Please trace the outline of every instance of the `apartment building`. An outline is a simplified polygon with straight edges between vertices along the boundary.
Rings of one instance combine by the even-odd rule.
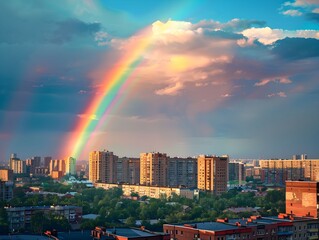
[[[229,157],[226,155],[219,157],[220,156],[215,156],[199,155],[197,160],[198,176],[198,189],[212,192],[217,195],[227,192],[228,170]]]

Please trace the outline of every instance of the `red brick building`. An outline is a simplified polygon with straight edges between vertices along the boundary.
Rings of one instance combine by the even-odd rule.
[[[95,239],[99,239],[104,240],[102,239],[115,240],[170,240],[170,238],[169,234],[155,233],[144,229],[130,228],[115,228],[107,229],[104,227],[95,227],[95,229],[91,231],[91,236]]]
[[[291,214],[298,216],[304,216],[318,218],[319,216],[319,182],[309,181],[286,181],[286,213]]]
[[[165,233],[170,234],[171,239],[178,240],[240,240],[244,239],[255,240],[285,240],[292,239],[297,240],[318,239],[318,234],[319,224],[317,219],[294,217],[288,214],[284,214],[277,217],[268,217],[252,216],[246,219],[220,219],[215,222],[203,222],[187,224],[164,224],[163,227]]]

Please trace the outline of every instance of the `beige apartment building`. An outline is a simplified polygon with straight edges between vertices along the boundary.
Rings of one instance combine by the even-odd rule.
[[[113,152],[105,151],[92,151],[94,152],[90,152],[89,159],[89,180],[93,182],[93,183],[99,181],[97,182],[109,183],[113,183],[117,182],[116,171],[116,167],[118,159],[118,156],[114,155]]]
[[[301,180],[319,181],[319,159],[272,159],[270,160],[259,160],[260,166],[264,171],[264,177],[263,182],[270,184],[276,184],[284,186],[286,180],[290,180],[294,181]]]
[[[219,195],[227,191],[228,171],[228,167],[229,159],[228,155],[224,155],[220,157],[219,156],[215,156],[199,155],[197,161],[198,167],[197,165],[198,171],[198,189],[212,192],[217,195]]]
[[[150,153],[141,153],[140,156],[140,185],[157,186],[167,186],[167,177],[168,159],[167,155],[165,153],[154,152]]]

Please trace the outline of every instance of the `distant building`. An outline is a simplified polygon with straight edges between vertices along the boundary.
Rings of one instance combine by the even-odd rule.
[[[246,167],[245,170],[245,177],[254,177],[252,178],[256,180],[260,180],[264,181],[265,177],[265,170],[260,167],[256,167],[252,166],[250,167]]]
[[[228,170],[229,157],[227,155],[219,157],[215,156],[199,155],[197,163],[198,163],[198,189],[212,192],[217,195],[227,192]]]
[[[60,179],[64,176],[64,172],[56,170],[52,170],[50,175],[52,179],[60,180],[58,179]]]
[[[12,199],[13,197],[13,187],[14,185],[12,181],[4,181],[0,180],[0,200],[3,201],[8,201]]]
[[[14,153],[12,153],[9,162],[9,168],[14,171],[12,172],[15,174],[22,174],[26,173],[26,162],[17,157],[18,156]]]
[[[11,169],[0,169],[0,180],[5,181],[13,181],[13,170]]]
[[[234,162],[230,162],[228,166],[229,167],[228,174],[228,181],[238,181],[239,184],[242,184],[243,181],[245,181],[245,165],[242,163]]]
[[[33,157],[28,159],[26,159],[26,163],[27,171],[29,174],[35,174],[35,169],[38,167],[40,167],[41,161],[41,157],[37,156]]]
[[[23,229],[27,230],[31,228],[31,219],[35,212],[41,211],[45,214],[50,214],[48,213],[64,216],[68,221],[71,225],[77,225],[81,222],[82,218],[82,207],[74,206],[31,206],[27,207],[10,207],[6,209],[8,216],[8,220],[10,231],[15,230]]]
[[[137,193],[140,197],[145,196],[153,198],[170,197],[174,194],[190,199],[199,199],[199,191],[196,189],[192,189],[173,187],[148,186],[142,185],[117,184],[98,183],[94,183],[95,187],[98,188],[108,189],[115,188],[121,188],[123,191],[123,195],[127,197],[130,197],[132,193]]]
[[[48,156],[46,157],[44,157],[44,167],[48,168],[49,170],[50,166],[50,162],[52,159],[52,157]]]
[[[48,176],[49,174],[49,168],[41,166],[40,167],[36,167],[35,170],[35,171],[34,175],[37,176]]]
[[[52,159],[50,162],[49,169],[51,177],[52,177],[53,173],[53,172],[57,172],[57,171],[62,173],[62,175],[65,175],[66,170],[66,166],[65,161],[64,159]]]
[[[121,157],[123,158],[119,158],[117,164],[117,181],[120,182],[131,184],[139,184],[140,180],[140,159],[138,158],[133,158]]]
[[[113,152],[105,151],[92,151],[94,152],[90,152],[89,161],[89,180],[93,182],[112,183],[118,182],[117,181],[117,174],[116,169],[118,158],[118,156],[114,155]]]
[[[65,159],[65,175],[76,175],[76,159],[72,157],[69,157]]]
[[[305,216],[310,217],[319,218],[319,182],[311,181],[286,181],[286,214],[293,214],[301,217]]]
[[[319,168],[319,159],[307,159],[306,156],[303,156],[302,159],[291,160],[287,159],[278,159],[264,160],[260,160],[260,166],[264,171],[264,177],[263,181],[267,184],[275,184],[280,186],[284,186],[286,180],[295,181],[301,180],[314,181],[318,179],[317,173]]]
[[[168,161],[168,157],[166,153],[153,152],[151,153],[141,153],[140,156],[140,185],[161,186],[167,186],[167,175]]]
[[[190,188],[196,188],[197,186],[197,159],[195,158],[183,158],[176,157],[172,158],[168,158],[168,186],[174,187],[183,186]]]

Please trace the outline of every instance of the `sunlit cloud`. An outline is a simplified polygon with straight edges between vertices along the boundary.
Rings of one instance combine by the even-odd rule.
[[[292,31],[280,29],[271,29],[270,27],[267,27],[263,28],[253,28],[247,29],[242,32],[242,34],[248,38],[253,40],[257,40],[262,43],[268,45],[272,44],[278,40],[283,39],[288,37],[293,38],[299,37],[306,38],[314,38],[319,39],[319,31],[317,30],[298,30]]]

